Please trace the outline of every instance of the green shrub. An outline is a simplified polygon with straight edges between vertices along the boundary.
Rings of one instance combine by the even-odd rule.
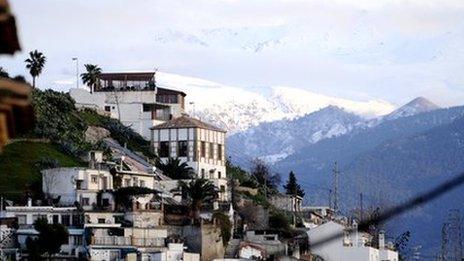
[[[232,224],[231,223],[229,217],[225,214],[221,212],[215,212],[213,215],[213,219],[215,219],[221,230],[221,236],[223,241],[223,245],[226,246],[229,241],[231,237]]]

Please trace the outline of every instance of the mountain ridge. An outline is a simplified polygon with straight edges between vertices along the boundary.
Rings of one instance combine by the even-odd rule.
[[[305,144],[311,144],[327,138],[339,136],[351,131],[355,127],[362,122],[362,118],[356,115],[336,106],[331,105],[314,112],[310,113],[298,118],[289,120],[287,119],[277,121],[261,123],[244,131],[229,136],[227,140],[229,156],[245,165],[254,158],[259,157],[270,163],[281,160],[287,156],[297,151]]]
[[[405,117],[414,115],[420,113],[432,111],[440,108],[440,107],[421,95],[402,106],[398,108],[392,112],[382,118],[387,120],[391,120],[396,119],[400,117]]]
[[[239,87],[226,85],[198,78],[184,76],[162,72],[157,72],[157,86],[175,89],[189,93],[186,98],[187,111],[193,116],[215,124],[227,130],[231,134],[248,129],[262,122],[270,122],[278,120],[297,118],[331,105],[342,107],[346,110],[367,118],[371,118],[390,113],[395,107],[386,101],[375,99],[364,101],[357,101],[320,94],[306,90],[292,87],[280,86],[263,87],[269,90],[268,94]]]

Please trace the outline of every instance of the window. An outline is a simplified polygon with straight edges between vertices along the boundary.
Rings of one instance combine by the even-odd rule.
[[[203,140],[201,143],[201,148],[199,149],[201,149],[200,153],[201,157],[206,157],[206,144]]]
[[[219,179],[223,178],[221,177],[222,175],[220,171],[218,171],[218,179]]]
[[[111,106],[105,106],[104,109],[105,111],[110,112],[111,110]]]
[[[125,180],[124,178],[124,186],[126,187],[130,187],[131,178],[130,180],[130,178],[126,178]]]
[[[98,182],[98,176],[96,175],[91,175],[91,181],[92,183],[97,184]]]
[[[105,224],[106,222],[105,218],[98,218],[98,223],[101,224]]]
[[[220,192],[223,193],[225,192],[225,187],[226,186],[222,185],[220,187]]]
[[[74,215],[72,215],[72,224],[75,225],[82,225],[83,220],[82,220],[80,215],[78,214]]]
[[[140,180],[140,187],[147,187],[144,185],[146,185],[144,180]]]
[[[173,94],[158,94],[156,97],[156,101],[162,103],[178,103],[178,99],[177,95]]]
[[[108,189],[108,178],[106,177],[102,177],[101,179],[102,183],[101,181],[102,184],[101,187],[102,185],[101,189],[104,190]]]
[[[74,245],[79,246],[83,244],[83,240],[82,242],[83,237],[81,236],[71,236],[73,237]]]
[[[214,145],[215,144],[211,143],[209,145],[209,157],[210,159],[214,159]]]
[[[163,142],[160,142],[159,151],[158,150],[159,156],[160,157],[169,157],[169,142],[165,142],[167,141]]]
[[[143,104],[142,107],[143,112],[148,112],[152,111],[152,105],[150,104]]]
[[[222,145],[220,144],[218,144],[217,158],[218,160],[222,160]]]
[[[25,215],[17,215],[18,223],[19,225],[23,225],[27,224],[27,216]]]
[[[133,186],[138,186],[139,185],[138,182],[138,178],[137,177],[133,177]]]
[[[201,169],[201,178],[205,178],[205,169]]]
[[[70,215],[62,215],[61,220],[62,225],[66,226],[70,226]]]
[[[188,149],[188,145],[187,141],[179,141],[178,144],[178,157],[187,157]]]
[[[53,215],[52,218],[53,224],[58,224],[59,222],[59,215]]]
[[[80,180],[76,180],[76,189],[81,189],[82,187],[82,182],[84,181]]]
[[[89,206],[89,198],[87,198],[83,197],[82,199],[81,197],[81,205],[84,206]]]
[[[103,198],[102,201],[102,206],[107,207],[110,205],[109,200],[108,198]]]

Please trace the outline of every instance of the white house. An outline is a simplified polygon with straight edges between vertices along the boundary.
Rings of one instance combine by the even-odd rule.
[[[355,228],[354,231],[349,231],[345,225],[333,221],[329,221],[307,231],[311,253],[319,256],[326,260],[337,261],[348,260],[371,261],[398,261],[398,253],[389,249],[387,253],[384,247],[380,250],[366,245],[369,235],[364,233],[358,232]],[[382,258],[381,255],[382,250],[386,254],[382,253]],[[335,237],[340,234],[342,236]],[[326,239],[331,238],[331,240]]]
[[[98,86],[91,94],[88,90],[74,88],[70,90],[70,95],[76,102],[77,108],[91,108],[108,115],[113,118],[118,119],[124,124],[143,136],[148,140],[150,137],[150,127],[168,120],[172,117],[180,116],[184,111],[184,99],[186,94],[182,92],[163,88],[156,87],[155,82],[155,72],[122,72],[118,73],[101,73]]]
[[[151,128],[152,132],[151,137],[153,149],[164,163],[170,158],[179,158],[182,162],[186,162],[194,171],[197,176],[211,180],[216,185],[220,192],[219,195],[221,200],[227,200],[227,186],[225,160],[225,139],[226,131],[212,125],[186,115],[175,118]]]
[[[27,206],[8,206],[4,209],[7,217],[13,217],[17,218],[18,226],[16,233],[20,248],[25,249],[26,247],[26,241],[28,237],[34,237],[38,235],[38,233],[34,228],[34,222],[41,217],[47,219],[49,224],[61,224],[67,227],[69,235],[68,242],[61,246],[61,254],[64,254],[76,257],[80,254],[84,252],[83,243],[84,229],[80,215],[75,207],[64,207],[42,206],[33,206],[30,199]]]
[[[60,197],[59,204],[63,206],[71,206],[78,201],[84,210],[93,210],[95,205],[111,206],[114,202],[113,195],[109,192],[115,189],[114,178],[107,170],[92,169],[86,168],[73,167],[69,168],[61,168],[49,169],[42,171],[43,179],[42,186],[44,193],[54,198]],[[130,171],[118,171],[117,174],[120,179],[119,187],[144,187],[154,189],[155,185],[154,174]],[[141,210],[149,202],[151,198],[141,196],[136,199],[141,205]],[[100,202],[96,202],[100,192],[102,197]]]
[[[84,209],[89,210],[93,208],[93,205],[97,204],[97,194],[101,191],[113,189],[113,177],[107,170],[101,170],[75,167],[73,168],[59,168],[49,169],[42,171],[43,180],[42,185],[43,192],[48,195],[55,198],[60,197],[59,205],[68,206],[72,206],[76,201],[79,202]],[[111,202],[112,198],[106,198]]]
[[[167,250],[160,252],[149,254],[149,260],[158,261],[175,261],[179,260],[190,261],[200,261],[200,254],[196,253],[191,253],[185,252],[186,247],[185,247],[183,243],[168,243],[168,245]]]

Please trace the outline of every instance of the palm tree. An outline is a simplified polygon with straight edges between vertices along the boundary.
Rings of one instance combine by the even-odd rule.
[[[188,179],[192,178],[194,172],[192,168],[185,162],[180,162],[182,161],[178,158],[169,158],[167,162],[163,163],[161,160],[157,160],[155,166],[163,172],[164,174],[173,179]]]
[[[82,73],[81,76],[83,83],[87,85],[90,89],[91,94],[94,90],[99,84],[99,79],[102,71],[100,67],[98,67],[98,65],[89,64],[85,64],[86,73]]]
[[[29,58],[25,60],[26,64],[26,68],[30,70],[29,71],[32,77],[33,81],[33,86],[35,89],[35,80],[41,73],[46,61],[46,57],[40,52],[36,50],[34,51],[29,52]]]
[[[178,189],[181,189],[183,199],[187,200],[189,204],[190,213],[189,214],[192,220],[193,221],[198,220],[201,207],[205,204],[211,203],[218,197],[218,193],[214,185],[211,181],[201,178],[199,179],[194,179],[189,182],[181,181],[178,182]]]

